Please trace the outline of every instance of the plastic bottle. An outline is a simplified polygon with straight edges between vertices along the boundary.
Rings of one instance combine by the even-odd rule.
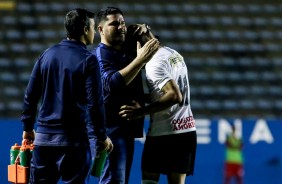
[[[21,145],[20,147],[16,142],[15,145],[11,146],[10,153],[10,164],[15,164],[15,161],[17,157],[20,152]]]
[[[105,150],[101,150],[103,151],[97,151],[96,155],[94,159],[94,163],[93,163],[91,171],[91,175],[97,177],[101,176],[105,163],[106,159],[108,155],[107,151]]]
[[[20,159],[20,165],[26,167],[28,167],[30,163],[30,148],[25,145],[21,146],[19,155]]]

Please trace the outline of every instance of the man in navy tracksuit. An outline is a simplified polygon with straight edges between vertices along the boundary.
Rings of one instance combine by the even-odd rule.
[[[141,48],[138,48],[138,53],[136,58],[128,58],[124,51],[122,49],[122,45],[124,41],[126,32],[126,27],[122,12],[117,8],[113,7],[109,7],[102,10],[97,13],[97,28],[101,37],[101,42],[93,51],[93,53],[97,58],[101,68],[102,79],[106,118],[106,124],[107,132],[113,143],[114,147],[113,152],[110,153],[106,161],[105,167],[99,182],[101,184],[127,184],[128,182],[133,157],[134,147],[134,138],[143,136],[143,119],[139,119],[131,121],[126,121],[119,116],[120,107],[125,104],[131,104],[133,100],[139,103],[139,105],[144,105],[142,82],[140,72],[142,68],[155,52],[159,44],[157,40],[153,39]],[[89,134],[91,149],[94,154],[97,146],[95,137],[93,134],[93,129],[89,125]]]
[[[87,50],[86,45],[93,44],[95,30],[94,13],[88,11],[84,9],[75,9],[66,14],[65,21],[66,39],[44,51],[37,60],[31,74],[24,98],[24,107],[21,118],[23,125],[23,139],[34,141],[34,147],[30,169],[30,183],[55,184],[61,179],[64,183],[73,184],[81,184],[85,183],[88,176],[91,164],[91,155],[86,128],[86,118],[94,127],[94,133],[105,150],[111,151],[113,147],[111,141],[106,135],[104,111],[103,99],[101,81],[99,65],[95,57]],[[37,105],[41,99],[41,103],[36,120]],[[33,130],[35,121],[37,121],[36,137]]]

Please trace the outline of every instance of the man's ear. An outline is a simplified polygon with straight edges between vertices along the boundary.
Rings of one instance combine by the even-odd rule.
[[[88,29],[86,25],[84,28],[84,34],[87,35],[88,33]]]
[[[98,31],[101,35],[103,32],[103,27],[100,25],[98,25],[97,28]]]

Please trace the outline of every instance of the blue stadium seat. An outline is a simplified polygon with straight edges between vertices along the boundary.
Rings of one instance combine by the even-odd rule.
[[[256,105],[254,101],[252,100],[247,99],[243,99],[239,101],[238,104],[238,108],[243,109],[241,110],[246,110],[255,109],[256,107]]]
[[[232,72],[228,72],[226,75],[226,77],[229,81],[233,82],[237,81],[235,82],[239,82],[243,80],[242,75],[239,71],[230,71]]]
[[[254,31],[245,30],[247,31],[243,31],[242,34],[242,38],[248,40],[254,40],[258,39],[259,35],[258,34],[258,32]]]
[[[1,56],[2,56],[7,53],[8,49],[7,44],[0,43],[0,50]]]
[[[238,25],[244,27],[252,25],[253,21],[252,22],[251,18],[247,17],[238,17],[236,21]]]
[[[215,30],[211,30],[209,33],[209,38],[213,39],[214,40],[222,40],[224,37],[223,33],[222,32],[222,31]]]
[[[257,81],[258,80],[260,75],[258,74],[260,73],[250,71],[246,71],[243,75],[243,80],[246,81]]]
[[[235,21],[233,17],[225,16],[223,16],[219,18],[219,23],[225,26],[231,26],[235,24]]]
[[[282,100],[278,99],[274,101],[274,107],[280,110],[282,110]]]
[[[247,4],[246,6],[248,13],[256,14],[254,13],[262,14],[260,13],[264,11],[263,10],[262,6],[261,6],[257,4]]]
[[[19,68],[23,70],[26,69],[32,68],[33,64],[34,63],[28,60],[30,59],[24,58],[19,57],[15,59],[14,62],[14,66],[17,68]]]
[[[279,80],[275,72],[271,71],[265,71],[260,74],[263,81],[268,82],[274,82],[278,80]]]
[[[226,73],[225,72],[215,71],[217,72],[212,72],[210,78],[211,80],[218,81],[222,81],[226,80]]]
[[[192,81],[199,81],[197,82],[209,81],[210,79],[209,74],[205,72],[197,71],[199,72],[191,71],[189,74],[191,82]],[[188,65],[188,69],[189,71],[189,66],[191,65]],[[188,62],[189,64],[189,61]]]
[[[33,53],[38,53],[38,55],[42,52],[47,49],[47,48],[46,44],[36,43],[31,43],[29,46],[29,51]]]
[[[33,26],[37,24],[37,18],[33,16],[29,16],[25,15],[27,16],[21,16],[19,19],[19,23],[20,23],[24,26],[28,28],[28,26]]]
[[[190,31],[183,29],[179,29],[181,30],[177,30],[173,33],[177,39],[183,40],[187,40],[191,38],[192,38],[192,33]]]
[[[17,5],[17,11],[21,12],[22,13],[30,12],[32,10],[32,6],[31,3],[29,3],[19,2]]]
[[[232,50],[232,46],[230,44],[226,43],[219,43],[221,42],[217,43],[214,45],[214,49],[218,52],[228,52]]]
[[[57,31],[55,30],[49,29],[45,29],[47,30],[42,30],[41,33],[43,39],[48,39],[46,40],[50,39],[53,39],[57,37]]]
[[[269,95],[273,97],[274,96],[276,96],[281,97],[282,93],[282,87],[280,86],[270,85],[272,86],[270,86],[267,88]]]
[[[0,75],[0,81],[3,82],[7,83],[11,83],[16,81],[16,75],[13,73],[9,72],[5,71],[7,72],[1,72]]]
[[[235,95],[238,96],[244,96],[249,94],[249,88],[247,86],[241,85],[236,85],[233,89]]]
[[[234,58],[230,57],[222,57],[221,60],[223,66],[233,68],[235,65],[236,67],[236,62]]]
[[[144,4],[138,3],[134,3],[132,7],[133,11],[135,11],[139,13],[139,12],[142,13],[146,12],[147,10],[147,6]],[[121,8],[124,7],[119,5],[119,7],[123,10],[121,11],[125,11],[125,9],[129,9],[128,8],[128,4],[126,4],[127,6],[127,8],[123,9],[125,8]]]
[[[25,35],[25,38],[29,40],[37,40],[41,39],[41,37],[40,33],[41,35],[40,31],[34,29],[32,30],[27,30],[24,35]]]
[[[17,18],[15,16],[7,15],[2,17],[2,22],[0,23],[6,26],[9,25],[10,26],[14,26],[12,25],[16,26],[17,24]]]
[[[202,110],[204,106],[204,102],[201,100],[191,100],[191,105],[192,111],[195,110]]]
[[[211,4],[199,4],[197,7],[197,11],[203,13],[209,13],[213,12],[213,8]]]
[[[276,31],[275,32],[275,37],[278,39],[282,39],[282,31],[278,30]]]
[[[184,3],[186,4],[181,5],[181,9],[179,10],[180,12],[183,11],[183,14],[188,14],[197,12],[196,7],[195,5],[188,3]]]
[[[31,71],[27,72],[21,72],[18,76],[19,81],[25,84],[27,84],[29,80],[31,73]]]
[[[23,108],[23,102],[19,101],[11,101],[7,103],[7,109],[11,111],[21,111]]]
[[[166,3],[164,6],[164,10],[168,13],[178,13],[179,12],[181,4],[180,5],[178,4],[177,4],[173,3],[175,4],[171,3]]]
[[[198,91],[201,95],[206,96],[208,96],[215,95],[217,92],[213,86],[203,85],[199,87],[199,91]]]
[[[259,85],[251,85],[253,86],[249,86],[248,89],[249,94],[253,96],[262,96],[266,95],[267,91],[267,89]]]
[[[12,40],[18,40],[22,38],[22,32],[19,30],[12,29],[8,31],[7,30],[5,37],[7,38],[5,39]]]
[[[49,8],[50,12],[55,13],[64,14],[66,10],[65,11],[66,5],[65,3],[54,2],[50,2],[52,3],[49,3]],[[79,5],[75,5],[74,7],[69,9],[69,10],[74,8],[75,6],[76,8],[80,6]],[[66,4],[69,5],[69,3]]]
[[[237,110],[238,109],[238,105],[239,105],[237,101],[235,100],[224,100],[222,103],[222,105],[223,109],[228,110]]]
[[[12,68],[12,64],[11,60],[10,60],[7,58],[0,58],[0,68],[1,72],[3,69],[4,71],[10,68],[11,66]],[[0,46],[1,48],[1,44]]]
[[[205,105],[208,109],[213,110],[218,110],[222,108],[221,102],[217,100],[207,100],[205,103]]]
[[[49,8],[49,4],[48,3],[36,2],[35,1],[33,8],[34,6],[34,10],[37,12],[42,14],[43,13],[48,13],[50,9]]]
[[[282,25],[282,18],[278,17],[272,17],[271,19],[270,17],[270,22],[272,26],[274,26],[281,27]]]
[[[202,18],[204,19],[202,20],[204,25],[205,24],[206,24],[210,26],[213,26],[218,24],[218,18],[210,16],[206,16]],[[213,31],[215,30],[210,30]]]
[[[218,95],[227,96],[233,95],[231,94],[233,93],[231,88],[228,86],[220,85],[222,86],[218,86],[216,89]]]
[[[230,12],[230,8],[229,5],[221,3],[215,3],[214,6],[214,12],[223,13]]]
[[[45,15],[47,16],[38,16],[37,19],[38,24],[45,25],[46,26],[54,24],[53,16]]]
[[[22,95],[22,91],[21,90],[20,91],[18,87],[14,86],[5,86],[3,89],[2,87],[2,91],[3,95],[10,97],[16,97]]]
[[[267,26],[269,23],[268,19],[266,18],[259,17],[255,17],[253,20],[253,23],[257,26]]]
[[[164,12],[164,8],[161,4],[157,3],[154,3],[150,4],[150,6],[146,9],[149,9],[152,13],[159,14],[160,12]]]
[[[264,13],[269,13],[270,14],[277,13],[281,13],[281,10],[279,6],[272,4],[265,4],[264,6],[263,4],[263,9]]]
[[[192,38],[200,40],[209,38],[209,36],[207,32],[203,30],[196,30],[192,32]]]
[[[21,43],[12,43],[10,46],[10,50],[14,53],[25,53],[27,50],[26,45]]]
[[[265,49],[270,52],[281,52],[282,49],[281,44],[273,43],[268,43],[265,45]]]
[[[273,107],[274,106],[272,101],[264,99],[258,99],[256,105],[256,107],[264,110],[271,110]]]
[[[244,5],[240,4],[232,4],[230,5],[230,9],[233,13],[240,14],[244,14],[246,11],[246,7]]]

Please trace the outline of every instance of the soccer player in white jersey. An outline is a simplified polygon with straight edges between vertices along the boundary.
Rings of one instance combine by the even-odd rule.
[[[196,138],[196,127],[190,104],[190,95],[188,75],[188,71],[184,59],[177,51],[165,46],[161,46],[151,59],[145,66],[146,75],[146,79],[149,91],[149,97],[150,101],[147,106],[142,107],[135,103],[130,106],[126,105],[122,106],[120,111],[120,115],[129,120],[141,117],[150,114],[150,124],[147,135],[142,156],[142,184],[157,184],[161,174],[167,175],[168,184],[184,184],[186,176],[193,175],[197,141]],[[143,24],[129,25],[128,27],[125,46],[130,53],[134,56],[137,50],[131,50],[135,48],[137,40],[142,46],[149,40],[155,37],[148,25]],[[145,29],[144,33],[140,35],[136,34],[137,27]]]

